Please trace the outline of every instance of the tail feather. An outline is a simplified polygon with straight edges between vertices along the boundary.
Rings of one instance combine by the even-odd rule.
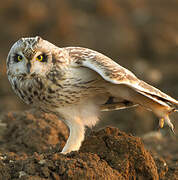
[[[176,105],[175,101],[171,101],[169,100],[156,95],[151,94],[146,92],[140,91],[136,91],[139,93],[147,97],[160,104],[160,105],[172,107],[176,108],[177,104]]]
[[[140,81],[140,82],[137,88],[133,87],[136,91],[142,93],[147,94],[151,96],[161,100],[164,101],[170,102],[170,103],[175,105],[178,106],[178,101],[165,93],[164,93],[158,89],[150,85],[143,81]]]

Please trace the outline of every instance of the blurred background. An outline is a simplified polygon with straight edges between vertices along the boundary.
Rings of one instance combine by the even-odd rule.
[[[9,50],[12,44],[20,38],[38,35],[47,40],[60,47],[69,46],[80,46],[90,48],[100,52],[110,57],[121,65],[129,69],[133,72],[140,78],[159,88],[173,97],[178,98],[178,6],[178,0],[172,0],[117,0],[55,0],[51,1],[47,0],[31,0],[27,1],[21,0],[16,1],[10,0],[1,0],[0,11],[0,89],[0,114],[10,111],[21,111],[29,108],[14,94],[7,79],[5,62]],[[122,130],[138,135],[155,130],[158,124],[158,119],[151,113],[140,108],[125,110],[109,113],[104,113],[103,120],[100,126],[111,124],[118,127]],[[175,125],[178,115],[174,114],[170,117]]]

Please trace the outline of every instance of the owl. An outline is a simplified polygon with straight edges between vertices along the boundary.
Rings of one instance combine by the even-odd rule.
[[[63,154],[79,150],[85,134],[85,128],[93,126],[98,122],[100,113],[102,111],[109,111],[116,110],[138,106],[141,106],[151,111],[157,115],[159,119],[159,125],[161,129],[165,123],[173,130],[173,125],[169,118],[169,114],[177,110],[178,101],[167,95],[156,88],[139,79],[130,71],[121,66],[108,57],[100,53],[90,49],[79,47],[68,47],[60,48],[45,40],[38,36],[36,37],[22,38],[16,42],[11,48],[7,58],[7,75],[14,91],[24,102],[32,106],[40,109],[46,112],[54,113],[60,117],[68,127],[70,132],[68,139],[62,151]]]

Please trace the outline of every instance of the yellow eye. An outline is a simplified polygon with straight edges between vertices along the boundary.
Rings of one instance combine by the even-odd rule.
[[[44,58],[43,55],[40,55],[36,57],[36,60],[41,61],[39,62],[43,61]]]
[[[20,55],[18,55],[17,58],[18,61],[20,61],[24,58]]]

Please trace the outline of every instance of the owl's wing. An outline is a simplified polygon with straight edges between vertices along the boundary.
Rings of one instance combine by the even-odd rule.
[[[78,64],[85,67],[89,68],[95,71],[107,81],[113,84],[122,84],[127,86],[131,88],[137,92],[147,97],[160,104],[165,106],[166,105],[173,104],[178,105],[178,101],[167,95],[156,88],[148,84],[143,81],[138,79],[133,73],[118,64],[111,59],[104,55],[95,51],[86,48],[74,47],[69,47],[67,48],[66,48],[69,52],[70,57]]]

